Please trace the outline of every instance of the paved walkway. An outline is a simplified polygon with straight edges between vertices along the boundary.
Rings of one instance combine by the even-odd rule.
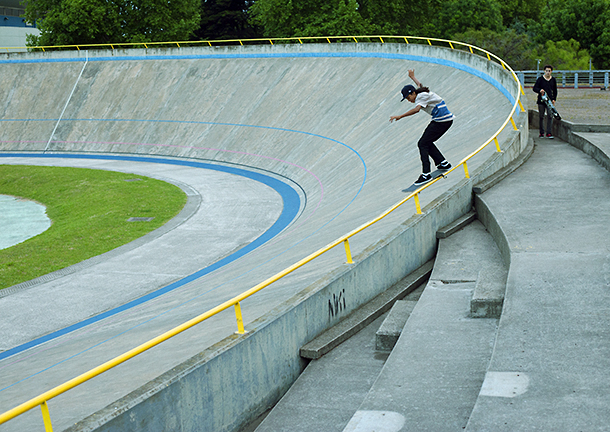
[[[506,234],[511,251],[511,265],[507,284],[506,299],[493,354],[483,392],[479,397],[467,427],[468,431],[563,430],[608,430],[610,411],[610,302],[610,173],[599,166],[596,161],[564,142],[557,140],[536,140],[537,147],[531,159],[519,170],[481,196]],[[507,395],[510,386],[516,390]]]

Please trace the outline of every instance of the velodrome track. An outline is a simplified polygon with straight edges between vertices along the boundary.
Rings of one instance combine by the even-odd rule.
[[[190,206],[172,228],[67,273],[28,286],[0,298],[0,413],[105,361],[233,297],[371,219],[404,197],[401,190],[413,182],[421,170],[416,143],[430,118],[422,113],[390,125],[389,116],[409,110],[407,102],[400,103],[399,90],[409,82],[406,69],[415,69],[418,79],[443,97],[458,119],[438,145],[451,163],[461,160],[499,129],[515,102],[511,95],[474,73],[449,62],[405,54],[395,56],[392,48],[358,49],[350,47],[247,48],[221,51],[200,49],[147,52],[134,50],[104,58],[66,53],[4,57],[1,75],[0,163],[75,166],[123,171],[161,178],[179,184],[190,194]],[[234,313],[227,311],[100,377],[53,400],[50,404],[55,430],[61,430],[95,412],[236,331]],[[341,248],[327,254],[242,303],[246,326],[324,276],[346,261]],[[409,203],[377,225],[351,240],[352,254],[357,255],[412,215],[415,209]],[[42,430],[40,411],[34,410],[1,426],[1,430]],[[420,196],[424,206],[463,178],[457,171]],[[489,147],[468,166],[473,171],[496,149]]]

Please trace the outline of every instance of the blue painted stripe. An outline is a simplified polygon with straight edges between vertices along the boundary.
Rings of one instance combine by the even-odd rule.
[[[4,359],[33,347],[75,331],[139,305],[181,287],[218,269],[242,257],[268,241],[278,234],[294,220],[300,210],[300,199],[298,193],[288,185],[277,179],[260,173],[233,167],[200,162],[147,157],[102,155],[67,154],[0,153],[0,157],[55,158],[118,160],[124,161],[156,163],[174,165],[187,166],[218,171],[242,176],[265,184],[277,191],[283,199],[283,209],[281,214],[274,224],[264,233],[248,245],[213,264],[180,280],[123,305],[75,324],[0,353],[0,360]]]
[[[309,53],[242,53],[214,54],[186,55],[158,55],[136,56],[115,56],[93,57],[86,59],[90,62],[99,61],[132,61],[155,60],[180,60],[203,59],[256,59],[261,58],[265,59],[280,58],[373,58],[405,60],[436,64],[453,68],[469,73],[489,83],[497,89],[514,105],[515,100],[510,91],[499,82],[487,74],[469,66],[449,60],[422,56],[393,53],[363,52],[313,52]],[[42,63],[85,62],[85,58],[74,57],[70,58],[50,59],[12,59],[0,60],[0,63]]]

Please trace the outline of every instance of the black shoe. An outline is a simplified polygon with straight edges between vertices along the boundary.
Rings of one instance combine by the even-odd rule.
[[[544,136],[544,133],[540,133],[539,136],[539,138],[544,138],[545,134]]]
[[[554,138],[552,134],[551,133],[547,133],[546,136],[547,138],[552,139]]]
[[[421,185],[426,183],[432,180],[432,178],[431,174],[427,173],[429,174],[421,174],[417,180],[414,183],[415,186]]]
[[[437,169],[442,170],[448,170],[452,167],[450,163],[446,161],[444,161],[437,165]]]

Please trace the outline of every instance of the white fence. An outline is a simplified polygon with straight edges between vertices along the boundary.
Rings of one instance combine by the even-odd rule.
[[[610,70],[557,70],[552,72],[558,82],[558,87],[589,88],[599,88],[607,90],[610,89],[609,81],[610,75]],[[529,70],[525,71],[515,71],[523,86],[533,86],[537,78],[544,73],[540,70]]]

